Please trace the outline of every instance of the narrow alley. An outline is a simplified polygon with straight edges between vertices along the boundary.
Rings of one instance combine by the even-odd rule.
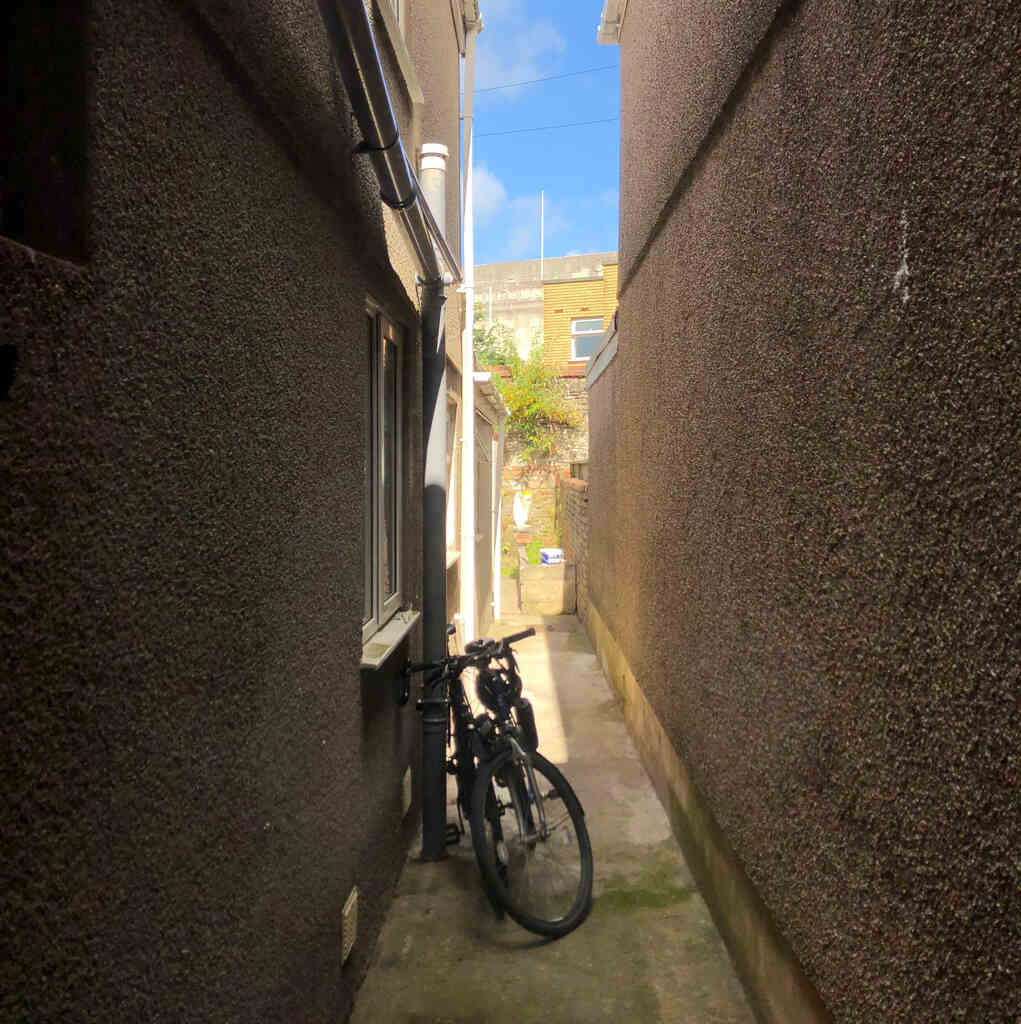
[[[367,977],[356,999],[352,1024],[537,1024],[543,1022],[659,1021],[669,1024],[750,1024],[754,1019],[727,953],[670,830],[668,821],[629,737],[622,715],[578,617],[508,615],[491,630],[496,637],[535,624],[538,634],[516,648],[525,688],[536,709],[541,751],[563,769],[586,810],[595,863],[594,903],[589,918],[572,934],[550,943],[495,915],[484,896],[469,835],[450,848],[447,861],[422,863],[416,844],[402,874]],[[447,820],[457,820],[451,779]]]
[[[561,0],[61,0],[13,0],[0,18],[0,701],[4,751],[2,1021],[97,1024],[1017,1024],[1021,975],[1021,631],[1021,257],[1021,4],[1016,0]],[[444,702],[403,702],[408,667],[442,660],[450,621],[460,622],[459,645],[537,628],[515,647],[537,718],[540,753],[561,769],[586,810],[589,852],[574,800],[549,824],[560,777],[518,784],[488,756],[496,787],[474,787],[494,857],[482,861],[532,896],[573,851],[587,920],[552,943],[496,915],[483,889],[470,834],[446,849],[440,818],[457,821],[453,778],[444,775]],[[549,872],[535,870],[532,799],[544,824]]]

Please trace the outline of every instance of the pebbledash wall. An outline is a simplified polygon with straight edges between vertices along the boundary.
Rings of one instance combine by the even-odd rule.
[[[422,408],[415,265],[397,223],[381,212],[377,184],[356,144],[353,118],[315,5],[261,0],[245,7],[147,0],[131,7],[95,0],[62,6],[57,25],[22,3],[2,16],[10,55],[6,96],[19,96],[17,112],[5,109],[5,181],[0,243],[0,324],[6,401],[0,402],[0,573],[0,675],[4,704],[4,1018],[12,1020],[340,1021],[346,1019],[415,827],[416,807],[402,814],[401,777],[418,762],[418,716],[395,706],[389,674],[360,670],[363,581],[363,394],[367,383],[366,298],[371,296],[408,329],[403,380],[404,603],[421,609]],[[458,52],[447,4],[409,3],[404,35],[415,66],[430,71],[424,121],[388,43],[382,46],[394,103],[412,156],[425,131],[451,147],[448,237],[457,240]],[[341,965],[341,910],[354,885],[360,891],[357,943]],[[460,337],[458,303],[449,302],[452,338]]]
[[[630,704],[632,722],[765,1021],[834,1020],[843,1024],[1015,1021],[1017,1013],[1019,893],[1019,539],[1021,524],[1018,221],[1017,153],[1021,151],[1021,83],[1015,71],[1021,12],[1012,0],[859,4],[848,0],[736,3],[609,0],[622,13],[622,186],[619,336],[616,357],[590,387],[589,619],[601,653]]]

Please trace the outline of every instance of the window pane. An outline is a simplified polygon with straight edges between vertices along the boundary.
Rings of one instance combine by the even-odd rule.
[[[578,359],[587,359],[594,355],[601,341],[602,334],[586,334],[588,335],[575,336],[572,340],[573,358]]]
[[[374,487],[373,452],[375,447],[373,385],[375,358],[375,341],[374,320],[370,315],[367,320],[366,374],[363,392],[362,422],[363,426],[363,512],[364,570],[363,625],[373,617],[374,577],[373,573],[374,551],[373,539],[374,503]]]
[[[573,333],[603,332],[603,320],[599,318],[573,319],[571,327]]]
[[[381,557],[382,600],[387,601],[398,589],[397,575],[398,467],[397,432],[398,428],[398,347],[391,339],[384,339],[382,355],[382,432],[381,487],[383,510]]]

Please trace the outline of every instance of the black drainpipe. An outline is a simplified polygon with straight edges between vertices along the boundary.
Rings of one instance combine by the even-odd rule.
[[[447,425],[444,293],[442,287],[436,287],[435,298],[423,297],[423,409],[426,438],[423,522],[424,526],[423,567],[424,574],[423,627],[424,661],[434,661],[446,655],[446,513],[447,491],[446,464]],[[426,676],[421,706],[423,726],[423,832],[422,857],[426,860],[441,860],[446,854],[446,732],[448,717],[447,694],[439,683],[438,672]]]

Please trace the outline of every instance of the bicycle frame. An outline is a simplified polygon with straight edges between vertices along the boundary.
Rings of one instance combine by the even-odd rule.
[[[530,794],[538,816],[538,832],[521,802],[517,789],[511,788],[512,798],[520,834],[529,839],[547,838],[549,831],[546,818],[543,796],[537,783],[528,753],[519,740],[517,727],[508,713],[502,720],[487,710],[486,717],[498,727],[499,734],[491,745],[481,738],[475,743],[478,732],[476,721],[472,714],[463,679],[463,672],[470,665],[462,664],[456,668],[449,666],[445,673],[445,695],[449,706],[447,739],[448,747],[452,738],[455,765],[452,771],[457,781],[459,814],[470,802],[472,788],[477,773],[475,759],[481,763],[494,759],[510,747],[513,762],[524,769]],[[508,663],[507,669],[518,680],[517,665],[512,653],[508,651],[505,656]]]
[[[538,831],[529,826],[525,809],[521,806],[520,795],[514,787],[509,787],[519,827],[519,833],[528,840],[539,839],[546,839],[550,833],[546,819],[544,801],[541,791],[536,781],[531,759],[515,738],[511,735],[508,739],[512,750],[514,763],[523,767],[526,775],[528,787],[539,817]]]
[[[509,914],[520,926],[548,938],[560,938],[582,923],[591,907],[593,876],[591,844],[580,801],[558,768],[538,752],[538,734],[531,702],[522,696],[522,683],[511,644],[536,633],[534,627],[500,640],[479,640],[468,643],[463,655],[449,655],[435,662],[407,665],[404,673],[426,672],[419,709],[432,707],[434,727],[438,727],[440,705],[446,717],[446,773],[456,775],[458,820],[446,825],[446,843],[458,843],[469,818],[472,842],[487,897],[498,915]],[[479,671],[474,690],[484,710],[477,714],[463,677],[469,667]]]
[[[529,756],[521,742],[522,732],[512,716],[513,704],[509,704],[496,713],[487,707],[485,715],[475,718],[464,685],[463,674],[466,669],[504,662],[498,670],[507,677],[516,693],[520,693],[522,681],[510,643],[529,635],[534,635],[534,628],[497,643],[478,641],[475,650],[470,644],[464,655],[447,655],[443,662],[432,665],[408,665],[404,674],[443,666],[440,674],[428,683],[429,696],[419,701],[419,710],[426,702],[441,702],[447,705],[446,744],[449,750],[453,739],[453,759],[447,763],[447,772],[455,775],[458,792],[459,834],[464,832],[463,816],[470,811],[471,795],[477,773],[476,760],[481,764],[492,760],[510,747],[515,764],[525,767],[528,787],[534,798],[540,821],[540,833],[535,833],[534,827],[525,827],[528,818],[515,793],[515,811],[523,835],[547,836],[543,798],[537,787]],[[479,735],[478,721],[483,718],[491,724],[484,736]]]

